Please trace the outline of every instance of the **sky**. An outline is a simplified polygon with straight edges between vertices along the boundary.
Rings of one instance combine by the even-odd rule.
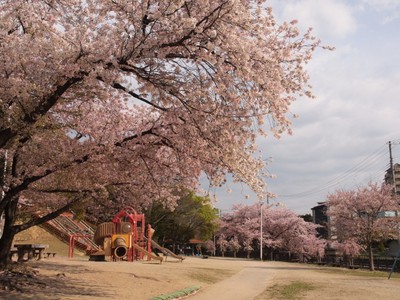
[[[335,51],[317,50],[311,63],[307,65],[316,99],[298,99],[291,107],[291,112],[300,116],[293,120],[293,136],[286,135],[277,140],[272,137],[259,141],[259,146],[265,159],[272,159],[267,168],[274,177],[266,180],[268,192],[275,195],[268,203],[285,205],[300,214],[312,213],[310,209],[326,199],[327,195],[339,189],[354,189],[365,186],[370,182],[382,182],[386,171],[389,166],[389,150],[388,141],[392,142],[393,163],[400,163],[400,0],[270,0],[270,5],[278,21],[298,20],[298,25],[304,33],[307,28],[312,27],[314,35],[321,40],[322,44],[335,47]],[[229,182],[226,186],[214,190],[216,201],[215,205],[222,213],[230,211],[233,205],[238,203],[251,204],[259,200],[246,186]]]

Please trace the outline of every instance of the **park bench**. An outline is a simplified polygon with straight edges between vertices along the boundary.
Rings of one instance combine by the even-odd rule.
[[[18,254],[18,252],[17,248],[12,248],[10,251],[9,256],[10,260],[13,260],[13,257]]]
[[[49,258],[50,256],[55,257],[56,256],[56,252],[46,252],[45,254],[47,255],[46,258]]]
[[[15,244],[13,249],[15,248],[17,252],[18,256],[18,261],[26,261],[35,258],[38,260],[42,259],[43,254],[45,249],[49,247],[48,245],[38,244]]]

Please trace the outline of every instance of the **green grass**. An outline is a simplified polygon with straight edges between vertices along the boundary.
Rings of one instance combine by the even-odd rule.
[[[255,299],[259,300],[268,299],[272,299],[283,300],[281,299],[290,300],[300,299],[308,291],[310,291],[316,288],[314,285],[304,282],[299,281],[295,281],[285,285],[275,285],[270,288],[266,290]]]
[[[201,288],[198,286],[192,286],[180,291],[174,292],[173,293],[160,295],[149,299],[150,300],[167,300],[180,299],[189,295],[199,290]]]
[[[386,278],[388,277],[389,273],[389,271],[385,272],[386,271],[371,271],[364,269],[352,270],[333,268],[325,268],[316,271],[331,274],[346,275],[364,277]],[[391,279],[398,279],[400,278],[400,274],[397,272],[393,272]]]
[[[235,272],[233,271],[221,269],[203,268],[193,268],[190,273],[190,278],[191,278],[198,281],[202,283],[213,284],[226,278],[232,276]]]

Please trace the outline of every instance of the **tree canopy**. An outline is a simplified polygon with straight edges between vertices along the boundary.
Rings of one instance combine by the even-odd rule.
[[[261,198],[264,194],[265,161],[257,155],[256,137],[260,135],[267,136],[269,132],[278,137],[284,132],[290,132],[290,104],[301,94],[312,98],[305,66],[319,42],[307,32],[301,35],[295,21],[278,25],[265,1],[183,1],[179,0],[155,1],[62,0],[48,1],[0,0],[0,150],[5,159],[3,195],[0,204],[0,213],[5,213],[5,234],[0,240],[0,262],[5,259],[15,233],[53,217],[84,199],[92,209],[103,207],[99,203],[107,203],[109,191],[113,192],[116,200],[128,205],[148,206],[156,199],[162,199],[166,206],[175,207],[177,199],[173,192],[177,185],[196,190],[200,173],[206,174],[212,185],[223,185],[227,173],[233,174],[235,180],[248,184]],[[14,225],[20,202],[32,208],[50,208],[50,213],[20,225]]]
[[[172,211],[164,206],[162,202],[155,202],[146,214],[147,219],[155,230],[155,238],[162,242],[179,243],[183,244],[189,242],[190,239],[195,238],[205,241],[212,238],[213,234],[217,229],[217,225],[216,221],[218,217],[218,210],[214,209],[211,204],[209,198],[205,197],[197,196],[192,192],[181,193],[179,200],[178,198],[176,208]]]
[[[323,256],[326,240],[316,238],[316,229],[318,225],[308,222],[296,215],[296,213],[284,206],[261,206],[257,203],[249,206],[241,205],[235,206],[233,212],[223,215],[219,233],[228,240],[237,240],[243,249],[250,252],[257,248],[260,248],[261,233],[260,229],[261,223],[261,208],[263,211],[263,223],[262,247],[267,247],[269,250],[288,251],[299,254],[303,254],[316,257]]]
[[[399,218],[396,213],[400,210],[399,201],[393,193],[393,187],[390,185],[381,185],[371,182],[365,187],[361,187],[356,190],[339,190],[329,195],[327,203],[328,208],[327,213],[330,219],[329,224],[332,237],[337,244],[336,246],[347,254],[352,256],[358,254],[362,249],[366,250],[369,256],[370,264],[370,269],[374,271],[373,250],[373,243],[386,240],[386,239],[398,237],[398,228]]]

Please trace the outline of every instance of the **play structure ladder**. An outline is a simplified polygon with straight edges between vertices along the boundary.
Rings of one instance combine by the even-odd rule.
[[[392,274],[396,268],[397,264],[400,259],[400,249],[399,252],[398,251],[396,258],[395,256],[394,262],[392,266],[391,270],[389,274],[388,279],[390,279]]]
[[[97,250],[100,248],[93,241],[94,230],[84,221],[75,220],[72,213],[67,213],[61,215],[54,219],[42,224],[44,228],[64,242],[69,243],[71,236],[81,236],[76,238],[74,244],[75,248],[79,249],[83,251],[90,250]]]

